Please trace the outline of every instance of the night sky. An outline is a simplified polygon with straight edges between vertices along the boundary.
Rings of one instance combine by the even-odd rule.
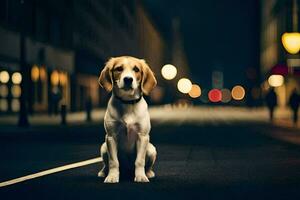
[[[212,70],[220,70],[224,72],[224,87],[231,87],[236,84],[245,84],[245,70],[249,67],[259,68],[259,0],[213,0],[207,1],[175,0],[144,0],[144,4],[159,30],[162,32],[163,36],[166,40],[170,40],[171,36],[171,24],[172,18],[177,17],[181,20],[181,30],[184,42],[184,46],[188,59],[192,81],[196,82],[206,88],[211,87],[211,74]]]

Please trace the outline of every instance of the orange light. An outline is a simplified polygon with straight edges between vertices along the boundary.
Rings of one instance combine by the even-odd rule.
[[[57,70],[54,70],[51,75],[51,83],[55,86],[59,84],[59,74]]]
[[[193,84],[191,90],[188,92],[190,93],[188,93],[191,98],[197,98],[201,96],[201,89],[197,84]]]
[[[41,67],[40,70],[40,78],[43,82],[44,81],[47,79],[47,72],[45,68],[46,67]]]
[[[19,98],[21,95],[21,87],[18,85],[13,85],[11,88],[11,93],[14,98]]]
[[[220,102],[222,98],[222,92],[218,89],[213,89],[209,91],[208,96],[210,101],[216,103],[216,102]]]
[[[61,72],[59,74],[59,81],[61,85],[66,85],[67,81],[67,75],[65,73]]]
[[[37,65],[34,65],[31,70],[31,77],[32,81],[36,82],[39,78],[39,73],[40,75],[39,69]]]
[[[236,100],[242,100],[244,98],[245,94],[245,90],[242,86],[238,85],[234,87],[233,88],[231,92],[232,98]]]

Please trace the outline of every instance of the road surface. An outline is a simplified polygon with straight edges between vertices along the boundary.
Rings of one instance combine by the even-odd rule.
[[[202,122],[195,120],[191,120],[187,123],[181,121],[181,116],[176,115],[179,121],[169,120],[162,121],[154,120],[151,135],[151,141],[156,145],[158,152],[158,158],[155,170],[157,177],[146,184],[138,184],[133,182],[133,178],[129,179],[122,179],[119,184],[104,184],[103,179],[96,177],[102,163],[96,163],[29,180],[0,188],[0,199],[138,199],[227,199],[300,199],[300,147],[268,137],[265,132],[275,131],[273,126],[260,123],[254,120],[228,120],[212,116]],[[0,134],[0,154],[1,158],[0,173],[0,182],[9,180],[53,168],[94,158],[99,157],[99,145],[104,141],[104,131],[101,123],[73,125],[68,127],[50,126],[45,128],[41,127],[15,133],[9,132]]]

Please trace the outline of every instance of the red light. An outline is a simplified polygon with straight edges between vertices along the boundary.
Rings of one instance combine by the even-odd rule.
[[[222,94],[221,90],[217,89],[213,89],[209,91],[208,96],[210,101],[213,102],[220,102],[222,98]]]

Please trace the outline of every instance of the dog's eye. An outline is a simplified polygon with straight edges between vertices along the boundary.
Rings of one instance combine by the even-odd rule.
[[[136,65],[133,69],[133,71],[138,72],[140,71],[138,67]]]
[[[116,67],[115,70],[119,72],[122,72],[123,71],[123,67],[119,66],[120,67]]]

